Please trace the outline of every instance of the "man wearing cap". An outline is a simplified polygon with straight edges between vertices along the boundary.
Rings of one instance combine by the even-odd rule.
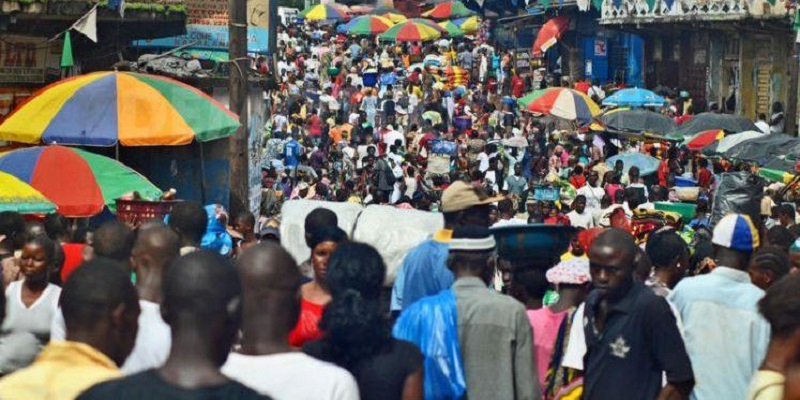
[[[638,249],[632,236],[627,232],[617,229],[608,229],[599,235],[590,248],[590,273],[594,288],[585,301],[584,316],[582,320],[587,352],[584,357],[585,371],[583,399],[591,400],[604,399],[683,399],[687,397],[694,383],[692,367],[675,319],[666,300],[658,296],[640,282],[634,281],[633,272]],[[663,384],[662,372],[665,376],[667,385]],[[728,399],[736,397],[716,397]]]
[[[453,300],[455,303],[457,332],[466,384],[467,397],[473,399],[516,400],[541,399],[541,392],[534,363],[532,331],[523,305],[512,298],[488,289],[494,273],[496,261],[496,241],[486,226],[464,225],[454,228],[449,245],[449,255],[446,265],[453,273],[456,279],[450,291],[418,301],[405,311],[397,323],[395,333],[422,332],[426,326],[439,323],[440,315],[451,315]],[[433,376],[460,377],[458,365],[455,371],[431,371],[444,363],[452,366],[453,359],[440,360],[446,355],[435,352],[426,355],[426,381]],[[409,340],[419,345],[427,341],[426,337],[401,335],[402,339]],[[463,385],[463,382],[451,382],[451,385]],[[425,352],[431,346],[420,346]],[[430,319],[432,315],[437,315],[436,321]]]
[[[448,244],[452,236],[453,228],[467,224],[471,224],[485,227],[489,227],[489,205],[502,199],[502,197],[488,197],[483,188],[470,185],[462,181],[457,181],[448,187],[442,194],[441,208],[444,218],[444,228],[436,232],[433,237],[424,241],[407,254],[398,272],[393,289],[391,311],[399,312],[412,303],[426,296],[434,295],[450,287],[454,280],[452,272],[448,270],[446,264],[449,248]]]
[[[700,400],[713,399],[744,399],[750,380],[759,367],[765,356],[770,334],[769,325],[758,312],[757,303],[764,295],[764,291],[753,285],[747,271],[751,255],[759,246],[758,232],[748,216],[737,214],[730,214],[719,221],[714,229],[712,239],[717,267],[708,274],[682,280],[667,299],[678,309],[683,321],[687,348],[697,377],[692,399]]]

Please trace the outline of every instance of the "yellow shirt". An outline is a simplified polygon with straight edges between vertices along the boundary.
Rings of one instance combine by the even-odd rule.
[[[784,398],[783,391],[785,379],[784,375],[777,372],[765,370],[758,370],[751,380],[748,397],[746,398],[749,400],[780,400]]]
[[[114,362],[101,352],[84,343],[68,341],[54,341],[47,345],[32,364],[26,368],[0,379],[0,397],[4,400],[72,400],[88,388],[98,383],[123,376]]]

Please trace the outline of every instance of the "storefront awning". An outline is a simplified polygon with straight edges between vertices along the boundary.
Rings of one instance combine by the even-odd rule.
[[[140,40],[134,41],[133,46],[138,48],[147,49],[171,49],[182,46],[189,45],[189,49],[196,50],[216,51],[228,52],[229,35],[228,28],[223,26],[195,25],[187,25],[185,35],[149,40]],[[248,44],[247,52],[254,54],[266,54],[268,51],[268,29],[253,26],[247,28]]]

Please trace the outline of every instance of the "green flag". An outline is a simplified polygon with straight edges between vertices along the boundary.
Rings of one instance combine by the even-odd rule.
[[[63,46],[61,61],[61,67],[65,68],[74,66],[74,62],[72,50],[70,34],[69,29],[67,32],[66,30]]]

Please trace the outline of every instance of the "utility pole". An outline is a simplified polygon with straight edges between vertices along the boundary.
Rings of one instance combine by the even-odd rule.
[[[249,210],[248,138],[248,81],[247,72],[249,68],[247,57],[247,0],[229,0],[229,58],[231,62],[229,74],[229,107],[232,112],[238,114],[242,126],[236,134],[229,139],[230,183],[230,208],[233,215]]]
[[[785,112],[785,133],[792,135],[797,135],[798,107],[798,63],[800,63],[798,57],[800,53],[800,44],[793,41],[790,54],[791,54],[788,67],[789,80],[787,102]]]

